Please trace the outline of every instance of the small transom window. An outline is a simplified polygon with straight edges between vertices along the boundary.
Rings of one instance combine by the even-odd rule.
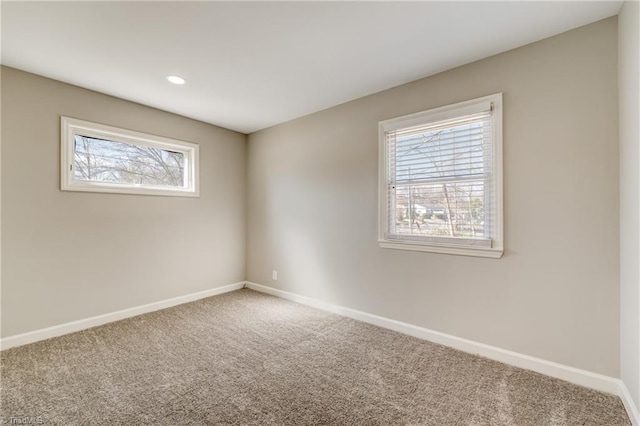
[[[63,190],[73,191],[106,192],[152,195],[198,196],[198,145],[190,143],[65,117],[61,118],[62,134],[61,138],[62,160],[61,186]]]

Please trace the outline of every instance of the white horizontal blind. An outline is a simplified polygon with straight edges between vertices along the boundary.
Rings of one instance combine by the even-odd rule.
[[[495,208],[493,169],[493,128],[491,104],[487,103],[483,111],[411,127],[389,130],[385,132],[387,183],[387,222],[386,239],[391,240],[412,240],[433,244],[490,247]]]

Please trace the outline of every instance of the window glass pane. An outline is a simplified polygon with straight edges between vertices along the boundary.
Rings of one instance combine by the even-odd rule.
[[[390,160],[392,188],[391,192],[389,232],[398,236],[450,237],[469,239],[484,239],[490,237],[490,228],[485,210],[490,210],[491,206],[486,204],[488,194],[484,189],[491,170],[491,135],[490,115],[461,117],[454,123],[403,129],[393,132],[387,140],[392,148]]]
[[[77,181],[85,181],[119,183],[139,185],[147,185],[163,187],[186,187],[185,174],[185,157],[184,153],[84,136],[80,135],[75,135],[73,179]]]
[[[392,200],[390,223],[391,233],[399,235],[417,235],[474,238],[483,238],[488,237],[485,226],[485,180],[475,180],[462,182],[443,182],[430,184],[410,185],[397,186]]]

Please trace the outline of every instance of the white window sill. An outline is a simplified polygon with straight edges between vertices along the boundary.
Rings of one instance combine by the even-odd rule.
[[[63,182],[61,186],[61,191],[91,192],[121,194],[143,195],[162,196],[191,197],[200,197],[199,193],[196,189],[186,188],[169,188],[141,186],[104,182],[79,181]]]
[[[379,246],[382,248],[417,251],[436,253],[489,258],[501,258],[503,254],[503,249],[499,248],[479,247],[472,248],[417,244],[402,242],[383,240],[379,240]]]

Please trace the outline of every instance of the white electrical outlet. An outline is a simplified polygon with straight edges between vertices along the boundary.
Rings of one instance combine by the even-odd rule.
[[[272,272],[272,280],[278,280],[278,271],[274,270]]]

